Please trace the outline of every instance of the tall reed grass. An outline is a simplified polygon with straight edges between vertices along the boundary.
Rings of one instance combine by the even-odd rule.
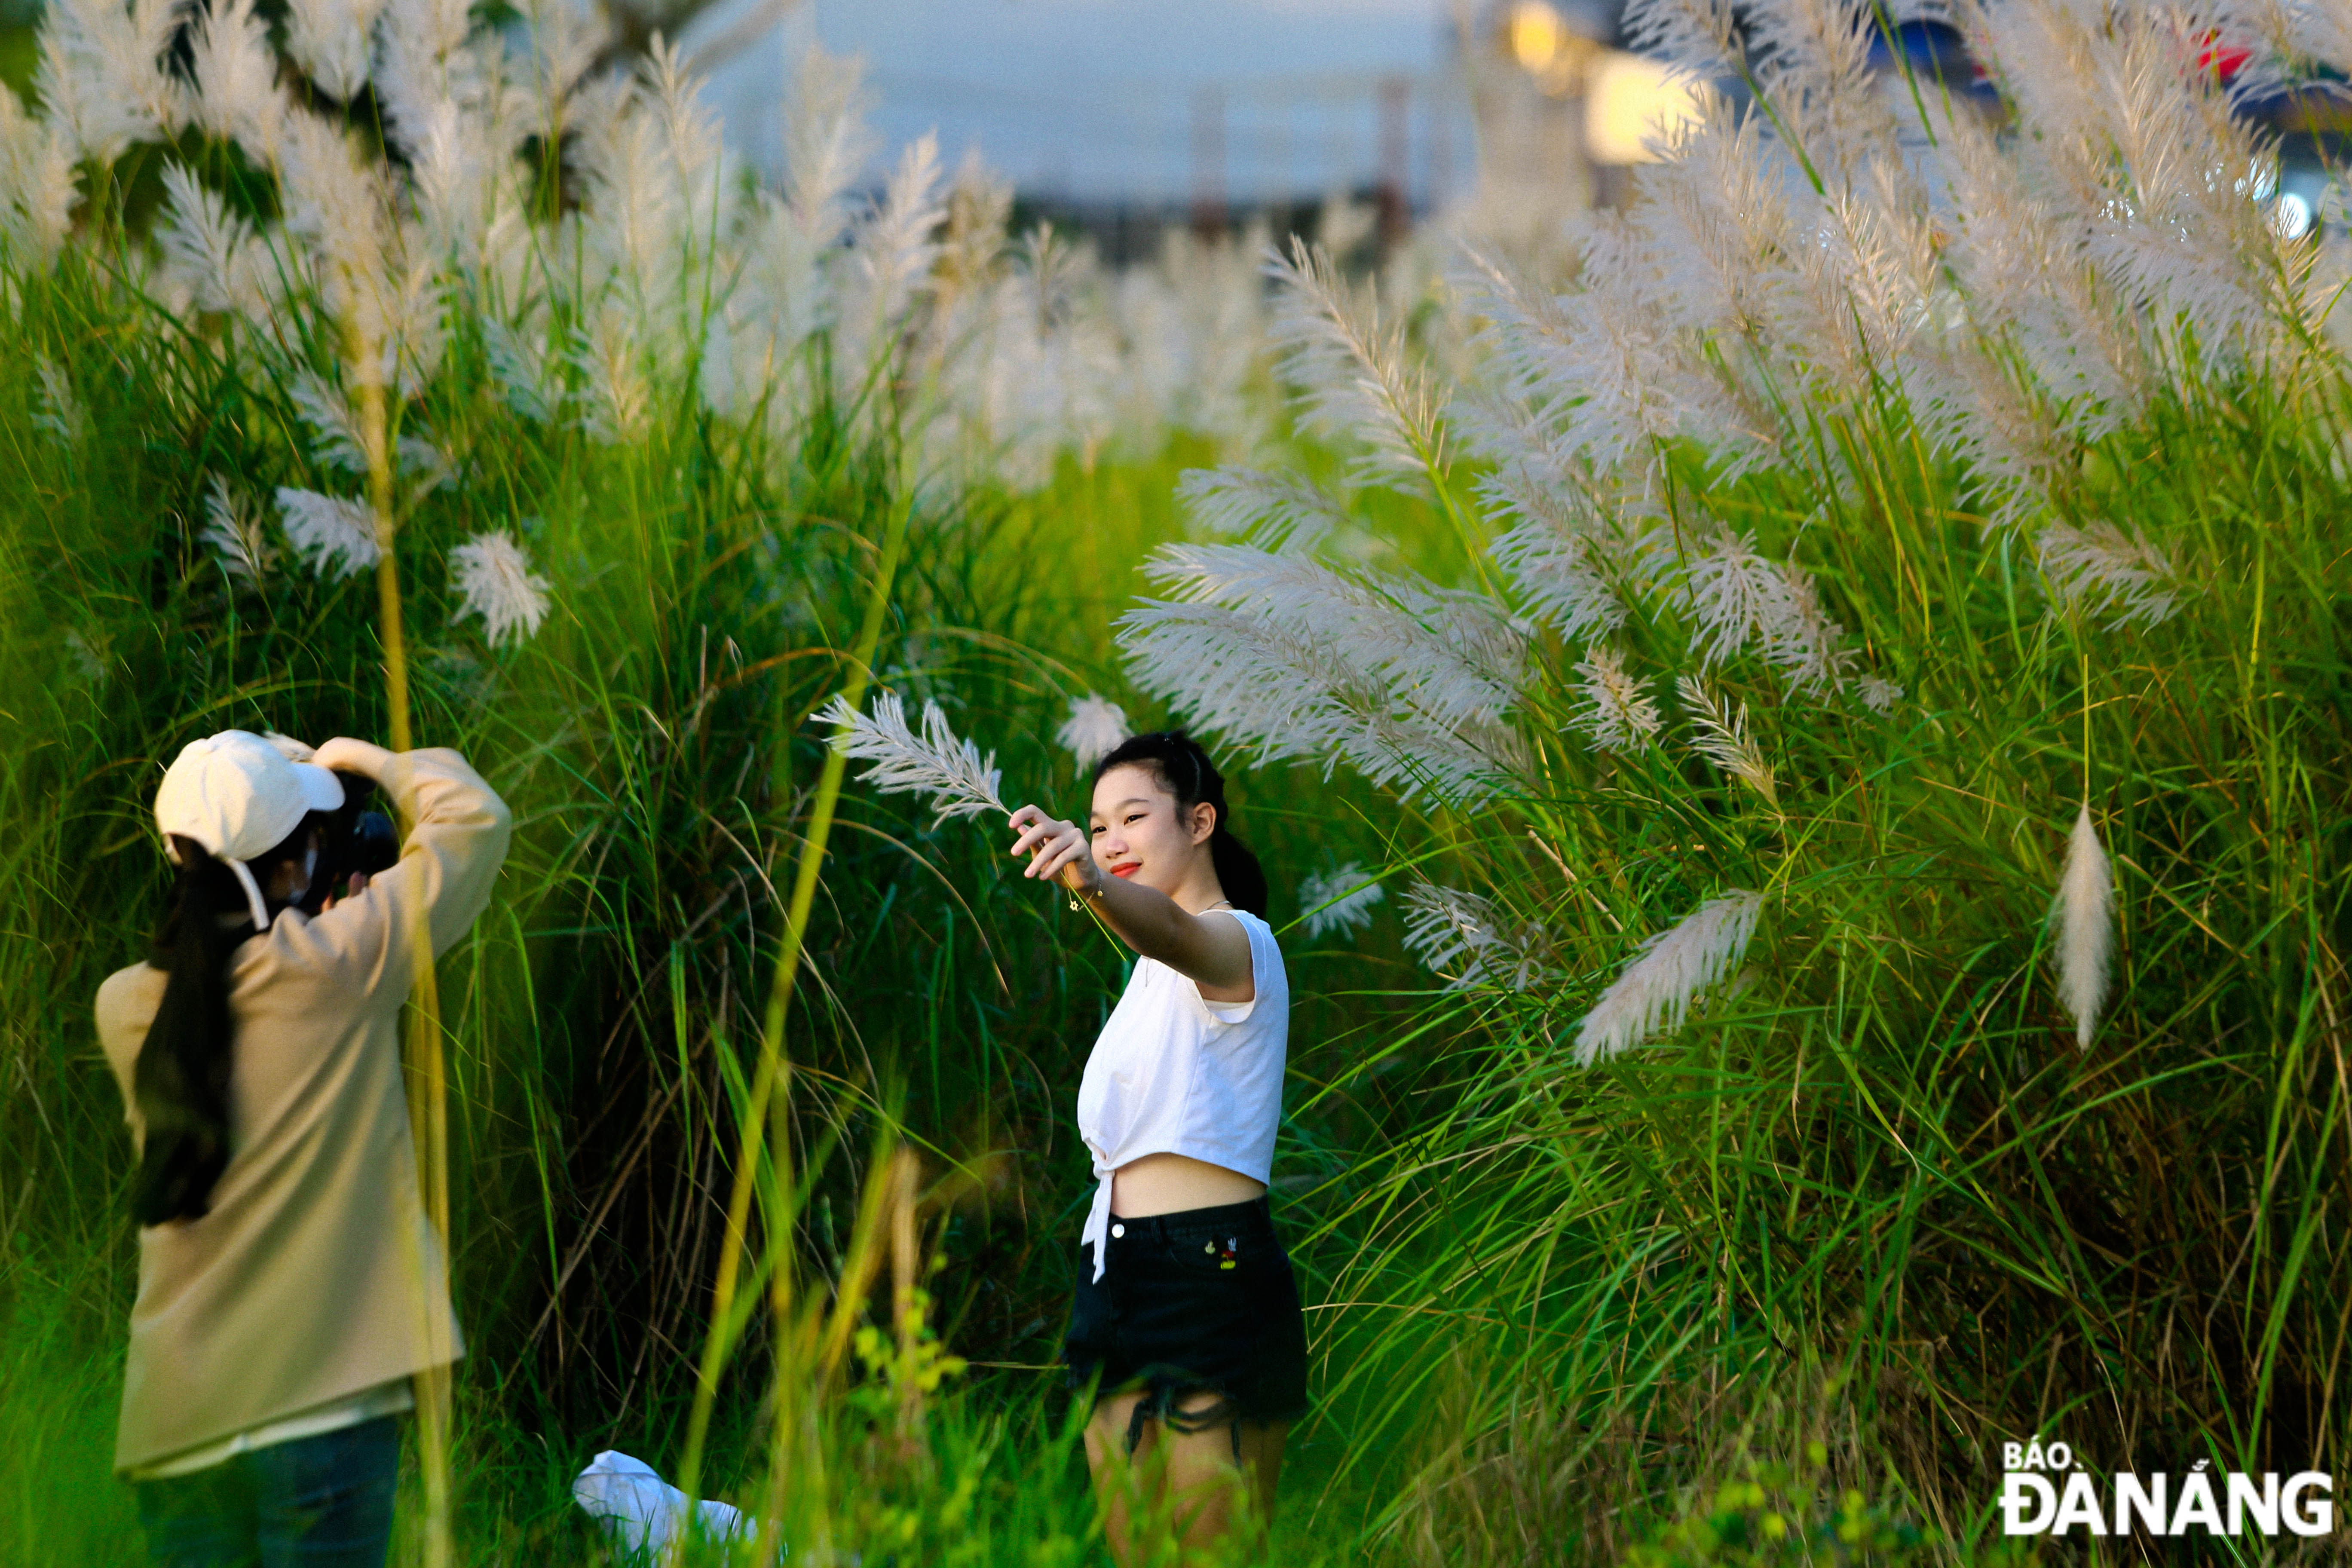
[[[1302,998],[1277,1186],[1302,1226],[1327,1410],[1301,1449],[1353,1456],[1323,1505],[1292,1497],[1286,1555],[1496,1563],[1611,1558],[1754,1462],[1868,1484],[1965,1544],[1989,1509],[1991,1444],[2055,1431],[2099,1465],[2336,1463],[2339,1352],[2343,809],[2341,247],[2265,227],[2270,160],[2185,46],[2217,26],[2326,53],[2303,11],[2089,13],[2048,0],[1965,9],[2008,108],[1872,71],[1866,23],[1829,0],[1637,5],[1635,27],[1736,88],[1559,270],[1552,242],[1414,247],[1372,280],[1302,245],[1260,279],[1250,249],[1176,243],[1161,266],[1112,278],[1049,234],[1009,239],[1003,190],[915,148],[867,201],[855,71],[813,56],[792,89],[787,184],[761,192],[730,167],[674,54],[608,80],[558,8],[495,33],[436,3],[210,13],[174,68],[168,12],[76,0],[47,18],[37,113],[2,91],[0,619],[8,1091],[0,1105],[3,1531],[102,1562],[129,1551],[126,1500],[58,1504],[45,1479],[102,1468],[115,1321],[129,1299],[119,1108],[85,1022],[97,979],[135,954],[161,886],[142,816],[155,760],[223,724],[383,733],[387,624],[362,573],[397,571],[417,739],[465,748],[519,806],[518,847],[497,906],[441,971],[452,1234],[470,1353],[456,1387],[458,1555],[592,1554],[561,1484],[598,1447],[678,1464],[699,1365],[716,1366],[703,1479],[800,1542],[944,1561],[1084,1562],[1091,1520],[1061,1408],[1041,1392],[1084,1175],[1066,1100],[1119,971],[1080,919],[1012,882],[985,832],[848,790],[809,912],[737,1348],[703,1360],[793,866],[804,856],[826,757],[817,712],[858,674],[942,710],[1019,779],[1076,784],[1057,735],[1081,698],[1176,713],[1244,753],[1239,822],[1276,875]],[[870,592],[894,519],[906,538],[886,596]],[[950,1349],[974,1368],[910,1399]]]
[[[1956,7],[2001,103],[1873,66],[1874,16],[1825,0],[1642,0],[1632,34],[1731,87],[1588,233],[1573,279],[1529,276],[1467,247],[1455,275],[1479,353],[1470,371],[1419,350],[1395,309],[1301,246],[1274,266],[1286,376],[1352,463],[1340,476],[1227,469],[1186,481],[1209,542],[1165,547],[1122,631],[1135,680],[1234,746],[1356,773],[1396,800],[1385,880],[1440,991],[1353,1080],[1412,1058],[1443,1090],[1349,1195],[1360,1247],[1334,1295],[1356,1302],[1346,1374],[1403,1431],[1437,1405],[1451,1430],[1391,1520],[1424,1561],[1544,1562],[1612,1555],[1681,1489],[1719,1478],[1757,1412],[1828,1409],[1839,1474],[1897,1486],[1954,1542],[1985,1529],[2001,1441],[2060,1433],[2099,1468],[2342,1467],[2344,1051],[2344,559],[2347,247],[2341,236],[2285,239],[2266,205],[2278,155],[2233,118],[2232,92],[2198,63],[2217,37],[2294,46],[2293,16],[2029,1]],[[1391,505],[1438,523],[1413,541],[1379,521]]]

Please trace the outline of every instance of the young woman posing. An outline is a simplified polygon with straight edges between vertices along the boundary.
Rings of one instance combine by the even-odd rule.
[[[1080,1088],[1077,1116],[1099,1185],[1079,1245],[1076,1302],[1065,1352],[1072,1389],[1096,1391],[1087,1451],[1118,1563],[1137,1561],[1139,1544],[1126,1510],[1128,1460],[1133,1459],[1188,1546],[1203,1547],[1245,1522],[1235,1510],[1237,1490],[1254,1530],[1270,1521],[1287,1425],[1306,1408],[1304,1320],[1289,1260],[1275,1237],[1266,1194],[1286,1053],[1287,984],[1280,954],[1264,918],[1267,885],[1255,859],[1229,831],[1223,781],[1201,746],[1178,731],[1132,737],[1097,765],[1087,831],[1025,805],[1011,817],[1028,878],[1062,880],[1139,955],[1124,993],[1096,1043]]]
[[[460,1355],[438,1239],[422,1209],[401,1068],[398,1022],[412,983],[420,923],[436,953],[451,946],[486,906],[509,837],[508,809],[456,752],[436,749],[395,754],[364,742],[337,738],[316,751],[231,730],[188,745],[163,777],[154,816],[177,877],[152,959],[111,975],[96,999],[100,1039],[122,1090],[137,1149],[140,1265],[115,1463],[135,1487],[152,1562],[174,1568],[382,1568],[389,1543],[400,1448],[397,1414],[412,1405],[409,1377]],[[411,826],[395,864],[373,877],[343,874],[347,782],[380,786]]]

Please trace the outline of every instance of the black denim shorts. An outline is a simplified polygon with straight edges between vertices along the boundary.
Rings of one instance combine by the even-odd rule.
[[[1068,1387],[1076,1394],[1093,1386],[1097,1398],[1143,1390],[1127,1437],[1131,1451],[1148,1418],[1187,1433],[1231,1426],[1238,1451],[1240,1423],[1291,1421],[1307,1410],[1305,1321],[1291,1263],[1275,1236],[1268,1199],[1111,1222],[1107,1273],[1097,1282],[1091,1246],[1078,1247],[1075,1305],[1064,1349]],[[1217,1395],[1215,1402],[1186,1414],[1177,1403],[1202,1391]]]

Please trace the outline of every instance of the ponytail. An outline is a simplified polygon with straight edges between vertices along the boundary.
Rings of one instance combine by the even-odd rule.
[[[1180,816],[1204,803],[1214,809],[1214,825],[1208,843],[1213,867],[1228,900],[1237,908],[1264,918],[1268,907],[1268,883],[1258,859],[1231,831],[1223,781],[1202,746],[1181,731],[1156,731],[1129,738],[1097,763],[1092,778],[1097,783],[1112,767],[1135,764],[1150,768],[1177,801]]]
[[[1217,824],[1209,844],[1213,864],[1222,887],[1235,906],[1263,919],[1267,912],[1269,891],[1265,872],[1255,855],[1224,826],[1224,809],[1219,805]]]
[[[133,1092],[144,1139],[131,1200],[139,1224],[150,1226],[202,1217],[231,1153],[229,1092],[234,1039],[229,973],[238,945],[257,933],[248,893],[256,870],[267,874],[281,859],[299,855],[316,813],[311,815],[283,843],[245,867],[214,857],[190,837],[172,837],[179,869],[169,906],[154,939],[150,961],[169,977],[134,1067]]]

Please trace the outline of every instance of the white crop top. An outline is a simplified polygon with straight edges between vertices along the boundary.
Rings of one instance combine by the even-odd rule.
[[[1139,958],[1087,1063],[1077,1101],[1077,1125],[1092,1156],[1097,1187],[1081,1239],[1094,1246],[1095,1279],[1103,1278],[1110,1218],[1113,1173],[1131,1161],[1154,1152],[1179,1154],[1232,1170],[1264,1184],[1270,1178],[1286,1058],[1288,990],[1281,954],[1268,925],[1246,911],[1215,910],[1236,918],[1249,937],[1255,995],[1248,1003],[1208,1003],[1193,981],[1156,959]]]

